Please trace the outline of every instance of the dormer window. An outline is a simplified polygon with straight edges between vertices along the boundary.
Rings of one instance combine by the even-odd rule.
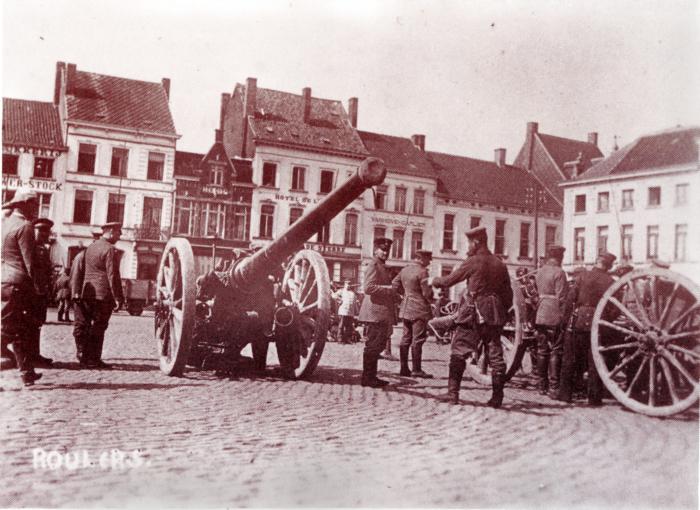
[[[212,166],[210,174],[210,184],[219,186],[223,186],[224,180],[224,171],[222,167],[218,166]]]

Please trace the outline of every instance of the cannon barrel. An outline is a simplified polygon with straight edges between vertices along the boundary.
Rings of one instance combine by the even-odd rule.
[[[242,260],[231,268],[232,283],[240,288],[254,287],[257,280],[265,277],[279,267],[290,255],[303,248],[304,243],[327,223],[362,194],[365,190],[382,183],[386,174],[386,169],[382,159],[369,157],[365,159],[357,170],[356,174],[327,196],[307,214],[303,216],[293,224],[276,240],[265,248]]]

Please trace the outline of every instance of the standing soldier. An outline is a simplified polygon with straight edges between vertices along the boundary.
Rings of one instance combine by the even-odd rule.
[[[362,386],[377,388],[385,386],[389,383],[378,378],[377,373],[379,356],[391,337],[393,326],[396,322],[395,309],[395,294],[391,284],[392,280],[385,263],[393,240],[385,238],[376,238],[374,242],[374,257],[369,263],[365,273],[364,286],[364,296],[358,320],[368,323],[367,334],[368,338],[365,344],[363,355],[363,361]]]
[[[1,277],[2,319],[0,325],[0,333],[4,354],[9,354],[8,344],[12,346],[15,362],[25,386],[30,386],[42,376],[35,372],[29,343],[31,301],[35,291],[35,276],[34,259],[35,243],[34,230],[31,220],[35,217],[38,204],[36,193],[29,191],[18,191],[8,205],[12,206],[13,212],[2,220],[2,244]]]
[[[40,354],[41,327],[46,320],[49,296],[51,285],[51,263],[49,251],[47,244],[49,240],[53,223],[49,218],[39,218],[33,222],[35,234],[35,257],[34,261],[35,271],[35,294],[31,303],[30,316],[31,326],[29,336],[29,350],[35,367],[48,368],[53,364],[52,360]]]
[[[574,320],[572,326],[572,334],[565,335],[564,356],[559,393],[559,400],[571,402],[575,376],[576,358],[575,353],[585,348],[588,360],[588,384],[587,393],[589,405],[598,406],[602,405],[602,384],[593,361],[590,335],[592,319],[597,305],[603,295],[614,281],[608,273],[616,258],[613,254],[602,252],[597,258],[595,266],[590,270],[582,272],[579,276],[574,304]]]
[[[82,248],[75,257],[72,262],[70,269],[70,294],[73,305],[74,313],[74,322],[73,335],[75,340],[77,360],[82,367],[87,366],[87,361],[85,347],[89,341],[90,335],[90,322],[88,318],[89,315],[81,298],[85,272],[85,260],[84,260],[86,248]],[[93,242],[101,238],[102,234],[102,230],[96,230],[92,232]]]
[[[56,281],[55,286],[56,299],[58,302],[57,318],[58,322],[70,322],[71,298],[69,268],[64,268]]]
[[[460,301],[456,322],[457,326],[452,342],[449,370],[447,401],[454,404],[459,404],[459,392],[467,356],[476,354],[480,341],[488,348],[492,377],[492,395],[487,404],[498,409],[502,404],[506,370],[500,338],[503,327],[506,322],[508,309],[512,306],[513,295],[508,272],[505,264],[488,250],[486,228],[482,226],[465,232],[469,242],[468,259],[448,275],[432,279],[432,286],[448,288],[467,279],[467,290]]]
[[[432,378],[432,376],[422,370],[422,348],[427,336],[427,322],[432,316],[431,304],[433,297],[432,287],[428,283],[428,267],[432,258],[432,252],[425,250],[417,250],[415,263],[404,267],[392,281],[393,290],[403,296],[399,317],[403,322],[404,331],[400,346],[400,370],[399,375],[423,378]],[[413,370],[409,370],[408,361],[409,350],[411,351],[412,363]]]
[[[338,328],[338,336],[342,344],[349,344],[352,340],[354,328],[354,318],[356,314],[356,308],[357,296],[351,288],[349,280],[345,280],[343,288],[333,294],[334,299],[340,299],[340,304],[338,308],[339,323]]]
[[[537,359],[538,387],[540,394],[545,395],[549,389],[551,398],[555,398],[559,385],[563,340],[560,333],[567,292],[567,282],[566,275],[561,266],[565,247],[553,245],[548,248],[548,259],[536,274],[536,285],[539,298],[535,321],[535,325],[537,332]]]
[[[123,306],[123,295],[117,257],[117,251],[114,245],[121,237],[121,223],[113,222],[102,225],[103,235],[85,250],[84,261],[84,278],[80,297],[84,307],[85,318],[89,326],[89,338],[84,346],[83,361],[86,367],[108,369],[109,365],[103,362],[101,358],[105,332],[108,326],[109,320],[116,305],[117,310]]]

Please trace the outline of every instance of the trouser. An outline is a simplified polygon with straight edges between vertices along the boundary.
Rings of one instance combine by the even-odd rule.
[[[0,334],[3,356],[10,356],[9,348],[11,344],[18,370],[22,373],[33,372],[33,361],[30,351],[30,340],[29,336],[31,328],[30,316],[31,302],[33,295],[32,289],[26,286],[5,283],[1,284],[1,313]]]
[[[540,390],[545,391],[549,390],[556,391],[559,387],[560,378],[561,360],[563,348],[563,340],[559,327],[541,325],[537,325],[537,362],[538,384]]]
[[[370,381],[376,379],[377,371],[377,366],[380,354],[385,347],[388,339],[390,342],[391,333],[394,326],[389,322],[373,322],[368,324],[367,331],[368,340],[365,343],[363,355],[363,380]]]
[[[39,296],[35,295],[31,302],[29,314],[28,347],[29,355],[36,361],[40,355],[40,348],[41,328],[47,317],[48,299],[44,296]]]
[[[91,299],[78,302],[74,308],[74,336],[76,344],[76,351],[79,361],[88,362],[96,362],[101,360],[105,332],[107,328],[113,311],[114,303],[110,300],[97,300]]]
[[[481,340],[484,344],[484,348],[488,349],[489,361],[492,375],[496,375],[500,377],[505,377],[506,365],[504,360],[500,336],[502,331],[503,327],[499,325],[478,324],[473,327],[468,327],[462,324],[458,324],[452,339],[451,348],[451,357],[465,359],[470,355],[475,356]]]
[[[57,321],[70,321],[70,315],[71,303],[70,299],[66,298],[61,298],[63,299],[59,299],[58,305],[57,316]]]
[[[587,396],[590,403],[599,403],[602,399],[602,384],[594,363],[592,356],[592,350],[590,338],[590,331],[575,330],[572,332],[567,332],[564,336],[564,349],[559,396],[562,400],[571,401],[576,381],[576,377],[577,367],[587,360],[588,368],[588,373]]]
[[[426,319],[422,319],[408,320],[403,318],[403,333],[400,345],[400,350],[402,353],[402,365],[405,361],[406,366],[401,368],[407,368],[407,360],[404,360],[403,357],[410,347],[413,369],[415,371],[421,371],[422,353],[423,345],[427,337]]]
[[[349,343],[352,339],[352,333],[354,329],[354,317],[347,315],[341,315],[339,323],[339,330],[340,338],[341,342],[345,343]]]

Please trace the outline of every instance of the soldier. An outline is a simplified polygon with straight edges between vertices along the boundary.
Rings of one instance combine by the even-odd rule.
[[[35,294],[31,302],[30,314],[29,351],[35,367],[47,368],[51,366],[53,362],[50,358],[45,357],[40,354],[40,348],[41,328],[46,320],[50,288],[51,271],[52,269],[49,251],[47,247],[53,223],[49,218],[39,218],[33,222],[35,234],[35,256],[34,260],[35,272]]]
[[[592,354],[590,336],[592,318],[598,303],[605,292],[615,280],[608,273],[616,258],[613,254],[602,252],[597,258],[595,266],[590,270],[581,272],[576,287],[576,295],[574,303],[572,333],[565,336],[564,355],[558,399],[567,402],[571,402],[575,375],[576,358],[575,354],[577,350],[586,349],[588,361],[588,384],[587,393],[589,405],[596,406],[602,405],[602,385],[593,361]]]
[[[1,278],[2,318],[0,329],[4,356],[10,353],[8,346],[11,345],[14,352],[14,363],[8,358],[6,365],[16,364],[24,386],[30,386],[42,376],[35,372],[29,343],[31,301],[35,291],[35,272],[34,261],[35,243],[34,230],[31,221],[35,216],[38,205],[37,194],[30,191],[18,191],[8,205],[12,206],[13,212],[2,221],[2,262]]]
[[[546,395],[549,389],[554,399],[559,388],[559,380],[563,345],[560,333],[567,292],[567,282],[566,275],[561,267],[565,247],[553,245],[548,248],[548,258],[536,275],[536,285],[539,298],[535,321],[535,325],[537,332],[537,359],[538,387],[540,394]]]
[[[338,336],[342,344],[349,344],[352,340],[354,328],[354,318],[356,314],[356,306],[357,298],[355,292],[351,289],[349,280],[345,280],[343,288],[333,294],[333,298],[341,300],[338,309],[339,322],[338,329]]]
[[[55,289],[56,299],[58,303],[57,318],[57,322],[70,322],[71,297],[70,284],[70,275],[69,270],[66,266],[62,271],[55,284]]]
[[[512,304],[513,296],[508,272],[505,264],[488,250],[486,229],[482,226],[466,232],[469,244],[468,258],[449,275],[432,279],[432,285],[445,288],[467,279],[467,290],[461,298],[456,322],[457,326],[452,342],[449,368],[448,391],[445,400],[454,404],[459,404],[459,392],[467,357],[476,353],[481,340],[489,350],[489,358],[492,374],[492,395],[487,404],[497,409],[502,405],[506,366],[504,361],[500,337],[506,318],[507,311]]]
[[[85,351],[85,347],[90,337],[90,324],[84,302],[81,298],[85,272],[85,264],[84,260],[86,248],[83,247],[78,253],[73,260],[70,269],[70,290],[71,300],[74,306],[74,322],[73,335],[75,340],[77,360],[81,366],[87,366],[87,358],[84,358]],[[92,232],[93,242],[101,238],[102,234],[102,230],[96,230]]]
[[[393,240],[385,238],[377,238],[374,242],[374,257],[369,263],[365,273],[364,286],[364,296],[358,320],[362,322],[368,323],[367,332],[368,339],[365,344],[363,355],[363,371],[361,385],[376,388],[386,386],[388,382],[377,378],[377,368],[379,357],[386,344],[391,338],[393,326],[396,322],[395,311],[395,299],[396,295],[392,287],[390,275],[385,263]]]
[[[422,370],[422,348],[427,336],[427,322],[431,317],[432,313],[431,304],[433,297],[432,287],[428,283],[428,267],[432,259],[432,252],[425,250],[417,250],[415,263],[404,267],[392,281],[393,290],[403,297],[399,313],[399,317],[403,322],[404,331],[400,346],[400,370],[399,375],[423,378],[432,378],[432,376]],[[409,370],[408,361],[409,350],[411,351],[412,363],[412,370]]]
[[[85,250],[84,261],[84,277],[80,297],[83,307],[84,317],[89,329],[89,336],[83,348],[82,365],[92,368],[98,368],[107,369],[112,368],[101,360],[105,332],[108,326],[109,321],[116,304],[116,310],[121,308],[124,301],[117,258],[117,252],[114,246],[121,236],[121,223],[111,222],[102,226],[103,235]]]

